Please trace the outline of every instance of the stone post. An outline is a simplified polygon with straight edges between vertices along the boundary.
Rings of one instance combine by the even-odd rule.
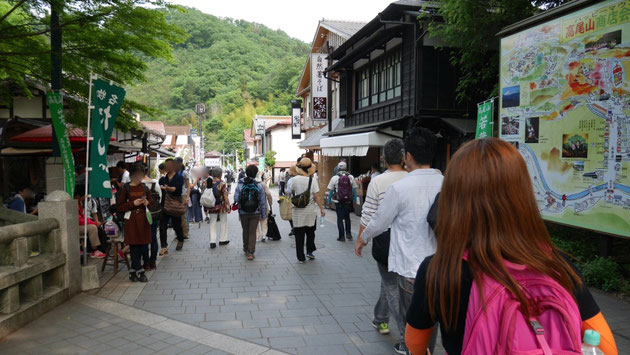
[[[63,164],[61,157],[51,157],[46,160],[45,170],[46,184],[46,192],[49,194],[57,190],[61,191],[65,191],[65,178]]]
[[[58,190],[48,194],[45,201],[38,203],[39,218],[54,218],[58,220],[60,229],[61,238],[61,250],[66,256],[66,263],[64,267],[64,274],[65,284],[68,288],[70,297],[81,291],[82,276],[79,247],[79,235],[78,206],[77,201],[73,199],[64,191]]]

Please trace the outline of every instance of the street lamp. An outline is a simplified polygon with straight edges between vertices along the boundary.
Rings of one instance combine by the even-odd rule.
[[[257,129],[257,133],[263,137],[261,137],[262,141],[262,155],[264,156],[266,152],[265,137],[266,134],[265,133],[266,130],[265,123],[263,120],[262,123],[258,125]]]
[[[203,167],[204,163],[205,156],[204,145],[203,135],[202,124],[202,118],[206,111],[206,108],[204,103],[199,103],[198,105],[197,103],[195,109],[199,119],[199,124],[200,146],[200,163]]]

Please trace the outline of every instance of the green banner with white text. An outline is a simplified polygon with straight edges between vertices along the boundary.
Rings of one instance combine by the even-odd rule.
[[[54,132],[58,142],[60,155],[62,159],[64,170],[65,191],[71,196],[74,196],[75,180],[75,168],[71,145],[69,140],[63,108],[63,98],[60,92],[48,92],[47,95],[48,106],[52,117],[52,123],[54,128]]]
[[[475,139],[481,138],[492,137],[492,126],[493,108],[493,104],[494,100],[491,100],[478,104],[477,122]]]
[[[109,144],[114,128],[126,91],[122,88],[100,79],[93,81],[92,94],[92,102],[93,108],[91,112],[91,134],[93,138],[90,145],[90,154],[89,165],[91,168],[89,175],[89,192],[93,198],[112,198],[110,178],[107,163],[107,155]]]

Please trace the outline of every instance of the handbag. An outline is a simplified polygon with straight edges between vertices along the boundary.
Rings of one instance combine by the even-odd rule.
[[[302,193],[298,195],[292,196],[291,201],[294,207],[299,208],[303,208],[307,207],[310,202],[311,194],[311,192],[312,176],[310,176],[307,190]]]
[[[169,193],[167,193],[165,199],[164,207],[164,211],[169,215],[174,216],[181,216],[185,214],[186,210],[186,205],[182,200],[181,196],[174,197]]]
[[[282,220],[292,220],[292,215],[293,205],[291,202],[290,198],[287,196],[281,196],[278,201],[278,202],[280,206],[280,215]]]

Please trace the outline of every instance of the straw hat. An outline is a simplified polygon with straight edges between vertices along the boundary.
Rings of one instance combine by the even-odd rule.
[[[315,164],[308,158],[304,156],[296,166],[296,170],[298,175],[306,176],[310,176],[314,174],[317,169]],[[307,171],[306,171],[302,168],[308,168]]]
[[[288,176],[293,176],[291,177],[298,175],[297,171],[297,167],[294,165],[295,166],[291,166],[287,172],[290,175]]]

